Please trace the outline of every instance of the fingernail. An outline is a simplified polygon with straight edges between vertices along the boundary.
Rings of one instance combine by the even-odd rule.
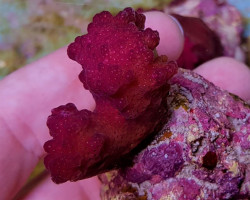
[[[183,36],[184,36],[184,32],[182,26],[178,20],[174,17],[171,15],[167,15],[173,19],[174,22],[175,20],[175,22],[178,26]]]

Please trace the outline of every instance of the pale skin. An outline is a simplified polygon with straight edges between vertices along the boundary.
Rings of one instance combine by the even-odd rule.
[[[95,103],[90,93],[84,89],[81,83],[78,79],[78,75],[81,70],[81,66],[75,62],[71,61],[66,54],[66,48],[63,48],[9,75],[0,81],[0,145],[1,149],[0,156],[0,190],[2,199],[12,199],[24,184],[37,163],[45,154],[43,147],[44,142],[50,139],[46,121],[51,109],[60,105],[70,102],[74,103],[79,109],[86,109],[93,110]],[[234,93],[246,100],[250,100],[250,70],[245,65],[230,58],[223,57],[208,62],[199,67],[195,71],[222,88]],[[43,181],[24,198],[27,199],[42,199],[51,200],[58,199],[63,200],[74,199],[99,200],[99,189],[100,185],[96,177],[74,183],[67,183],[56,185],[48,178]],[[183,35],[181,30],[174,20],[170,17],[158,12],[148,12],[147,15],[146,27],[151,27],[159,31],[161,38],[160,44],[158,48],[158,54],[164,54],[168,55],[169,59],[176,59],[180,55],[183,45]]]

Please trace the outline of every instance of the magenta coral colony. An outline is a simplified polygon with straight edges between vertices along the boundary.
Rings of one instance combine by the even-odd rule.
[[[85,88],[91,92],[96,102],[96,107],[93,112],[86,110],[78,110],[74,104],[70,103],[54,109],[48,119],[47,124],[53,139],[45,143],[44,148],[48,154],[45,158],[45,166],[50,171],[52,179],[55,183],[62,183],[68,181],[75,181],[97,175],[102,182],[101,199],[122,199],[126,200],[145,199],[189,199],[245,199],[249,198],[250,173],[249,158],[250,144],[249,140],[250,126],[250,106],[245,103],[238,98],[220,89],[200,76],[192,72],[178,68],[176,62],[168,61],[167,56],[158,56],[155,49],[159,42],[159,33],[148,28],[144,30],[145,15],[136,13],[132,8],[126,8],[115,16],[105,11],[95,16],[92,23],[88,27],[88,34],[76,38],[68,48],[69,57],[82,65],[83,69],[79,77]]]
[[[155,56],[154,51],[159,42],[159,37],[158,32],[149,29],[144,30],[145,16],[137,13],[129,7],[114,17],[108,12],[103,12],[95,16],[92,23],[88,27],[88,34],[76,38],[74,43],[70,44],[68,48],[68,56],[82,65],[83,69],[79,77],[85,88],[91,92],[96,102],[96,109],[92,112],[85,110],[78,111],[76,107],[72,104],[61,106],[52,110],[52,114],[48,119],[47,123],[53,140],[49,141],[43,146],[48,154],[45,159],[45,164],[51,173],[53,181],[57,183],[61,183],[68,180],[74,181],[96,175],[102,172],[115,168],[119,158],[127,154],[139,144],[144,139],[159,128],[167,112],[165,104],[169,86],[167,82],[177,71],[177,65],[173,62],[167,62],[167,56]]]

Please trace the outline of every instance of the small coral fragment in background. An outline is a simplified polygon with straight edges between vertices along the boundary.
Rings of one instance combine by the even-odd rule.
[[[203,63],[207,61],[217,57],[222,56],[224,51],[219,38],[201,19],[193,17],[186,17],[176,14],[172,14],[179,22],[182,26],[184,31],[184,48],[182,53],[177,61],[179,67],[187,69],[193,69]]]
[[[169,85],[167,82],[177,71],[177,66],[175,62],[168,62],[166,56],[156,56],[155,49],[159,42],[159,33],[148,28],[144,31],[145,16],[136,12],[129,7],[114,16],[105,11],[98,14],[93,18],[93,22],[88,27],[88,34],[77,37],[73,43],[69,45],[68,50],[69,57],[82,65],[83,69],[79,77],[85,88],[91,92],[96,102],[96,109],[92,112],[85,110],[79,110],[71,103],[54,109],[48,119],[47,124],[53,139],[45,143],[44,148],[48,154],[45,158],[45,166],[51,172],[52,180],[57,183],[61,183],[69,180],[75,181],[96,175],[119,166],[119,160],[121,159],[132,150],[144,139],[154,132],[158,131],[166,118],[167,110],[165,102],[168,94]]]
[[[221,44],[223,48],[223,55],[231,57],[243,62],[245,61],[245,53],[242,47],[242,42],[243,24],[243,20],[239,11],[226,0],[176,0],[169,6],[165,7],[165,12],[169,14],[175,13],[184,17],[191,17],[198,18],[204,22],[218,37]],[[196,26],[190,25],[190,28],[194,34],[198,34],[199,32]],[[204,49],[206,44],[209,50],[209,42],[203,41],[203,45]],[[218,50],[215,51],[214,56],[218,57]],[[218,43],[218,49],[221,48]],[[184,31],[185,33],[185,26]]]

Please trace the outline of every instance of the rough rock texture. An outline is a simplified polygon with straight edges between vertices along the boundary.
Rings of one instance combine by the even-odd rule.
[[[250,106],[237,97],[222,90],[195,73],[188,71],[181,70],[170,80],[171,86],[170,91],[170,95],[166,103],[169,108],[169,112],[168,121],[163,128],[150,143],[150,144],[134,157],[133,165],[119,170],[113,171],[100,175],[99,177],[103,184],[101,194],[102,199],[113,200],[133,200],[137,199],[144,200],[148,199],[161,200],[184,200],[204,199],[208,200],[231,199],[249,199],[250,193]]]

